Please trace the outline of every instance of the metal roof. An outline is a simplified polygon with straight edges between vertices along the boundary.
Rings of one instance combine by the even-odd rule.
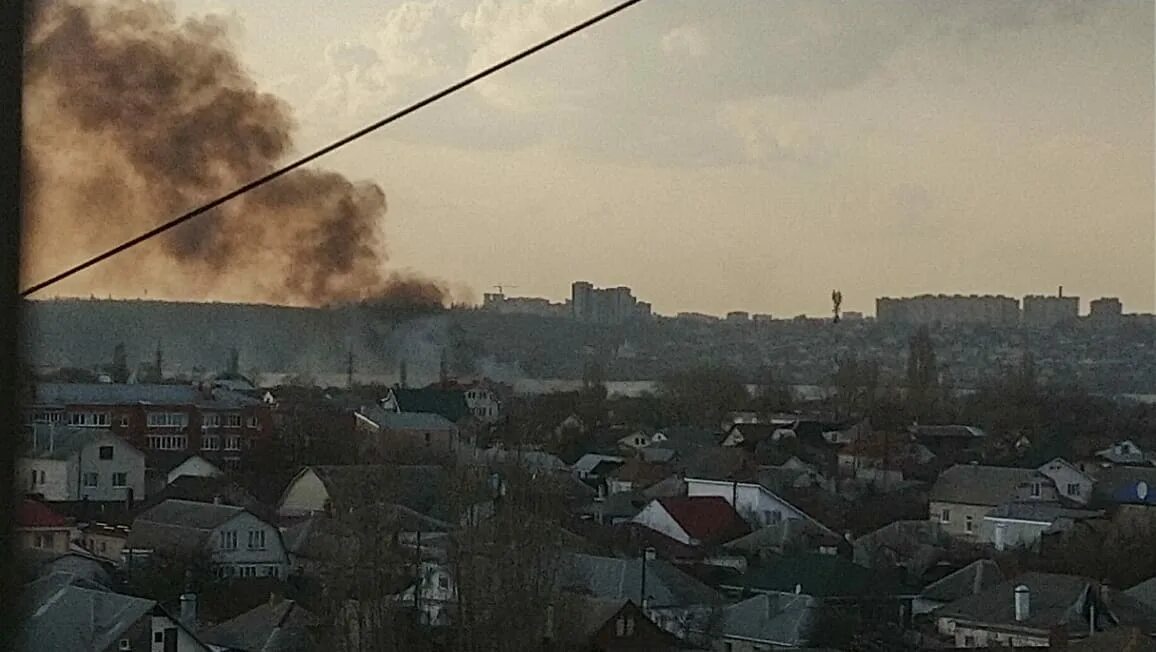
[[[191,385],[90,383],[37,383],[34,405],[54,405],[58,406],[79,405],[129,405],[134,404],[168,406],[181,406],[194,405],[202,408],[233,409],[262,404],[260,400],[223,388],[202,388]]]

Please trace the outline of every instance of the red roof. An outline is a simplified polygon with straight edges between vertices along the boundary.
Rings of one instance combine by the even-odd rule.
[[[671,497],[657,499],[662,506],[689,536],[703,544],[724,543],[749,533],[750,529],[746,523],[724,498],[713,496],[701,496],[697,497]]]
[[[68,525],[68,519],[43,504],[33,500],[25,499],[17,506],[15,520],[18,527],[63,527]]]

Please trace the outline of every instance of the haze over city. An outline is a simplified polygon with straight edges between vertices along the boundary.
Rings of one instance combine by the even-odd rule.
[[[1154,308],[1153,143],[1153,11],[1150,3],[1066,2],[870,3],[650,2],[322,161],[326,168],[379,185],[385,196],[383,259],[381,277],[413,269],[476,302],[494,283],[518,287],[511,294],[564,299],[574,279],[632,287],[661,313],[751,311],[780,315],[827,313],[831,288],[844,292],[844,309],[873,312],[875,297],[944,292],[1022,295],[1054,292],[1057,285],[1081,297],[1119,296],[1130,312]],[[259,88],[285,100],[297,127],[291,150],[303,153],[606,7],[609,2],[348,2],[323,10],[308,2],[226,4],[213,0],[180,0],[172,5],[179,17],[213,15],[223,20],[237,56]],[[188,299],[314,300],[257,284],[235,292],[235,277],[208,291],[185,277],[168,285],[149,275],[111,280],[94,270],[55,288],[53,294],[143,296]],[[31,282],[170,215],[141,215],[129,224],[106,223],[51,256],[38,256],[35,238],[26,275]],[[300,287],[346,290],[353,283],[348,275],[335,284],[301,280]],[[133,251],[122,264],[130,269],[147,255]],[[261,237],[242,247],[261,250]]]

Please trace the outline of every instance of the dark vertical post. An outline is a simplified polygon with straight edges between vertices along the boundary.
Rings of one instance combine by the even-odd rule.
[[[3,304],[0,308],[0,394],[4,403],[4,412],[10,415],[20,414],[21,392],[18,338],[21,321],[19,287],[22,206],[21,193],[22,171],[22,66],[24,19],[24,2],[0,2],[0,58],[0,69],[0,249],[0,296]],[[12,587],[16,579],[15,557],[13,553],[13,511],[15,507],[14,452],[18,447],[20,419],[4,419],[3,430],[5,442],[0,443],[0,514],[4,514],[0,544],[0,586]],[[14,600],[0,600],[0,651],[13,648],[16,612]]]

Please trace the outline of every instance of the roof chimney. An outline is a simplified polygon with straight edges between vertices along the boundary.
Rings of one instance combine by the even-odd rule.
[[[1014,590],[1014,602],[1015,620],[1018,622],[1025,622],[1030,616],[1030,589],[1025,585],[1017,585]]]

